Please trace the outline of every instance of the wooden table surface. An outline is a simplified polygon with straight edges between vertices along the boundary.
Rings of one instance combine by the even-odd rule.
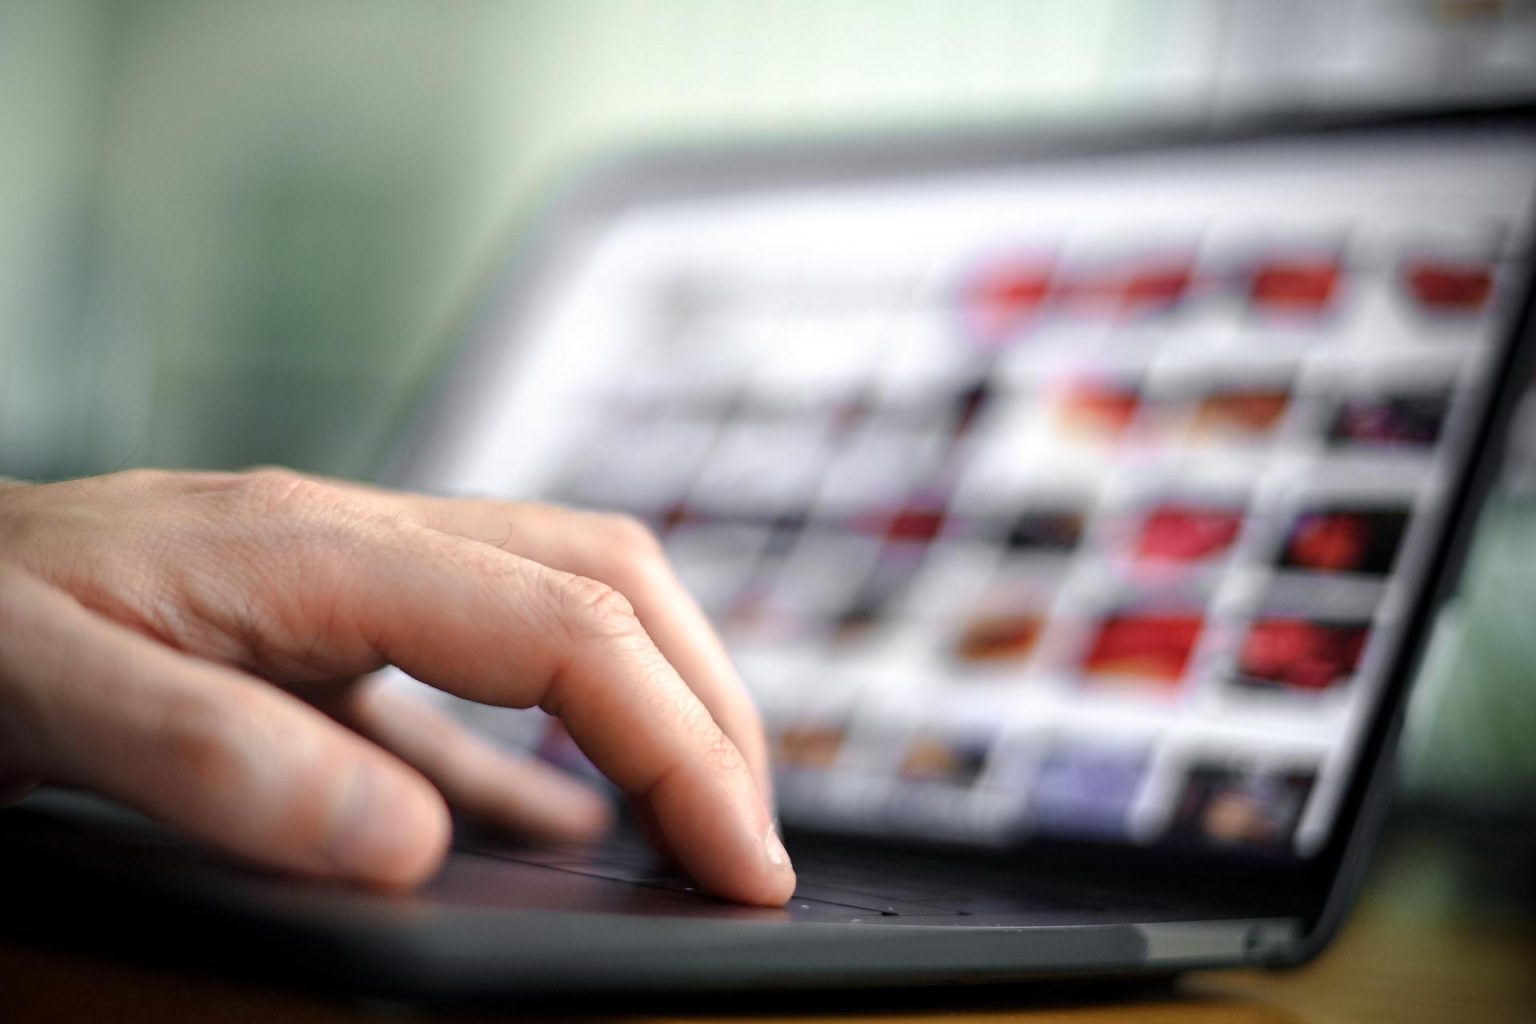
[[[1294,972],[1205,972],[1188,975],[1170,987],[1136,993],[1093,986],[1065,991],[1032,987],[972,995],[790,1003],[767,1012],[757,1005],[722,1017],[718,1008],[689,1013],[589,1011],[567,1006],[559,1020],[575,1023],[623,1016],[633,1021],[706,1020],[843,1022],[873,1018],[958,1024],[1138,1022],[1142,1024],[1415,1024],[1533,1024],[1536,1020],[1536,873],[1530,840],[1418,827],[1397,829],[1379,856],[1361,905],[1337,942],[1316,963]],[[401,1007],[356,1005],[164,969],[150,969],[11,944],[0,946],[0,1024],[55,1022],[282,1022],[286,1024],[358,1024],[383,1021],[470,1022],[537,1019],[550,1008],[526,1004],[502,1013],[415,1014]]]

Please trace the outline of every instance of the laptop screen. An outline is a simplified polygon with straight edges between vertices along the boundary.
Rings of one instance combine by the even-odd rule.
[[[425,487],[625,510],[655,525],[679,573],[721,630],[770,725],[786,821],[848,831],[1006,845],[1038,837],[1192,846],[1308,858],[1326,844],[1435,549],[1497,367],[1529,250],[1536,154],[1532,138],[1452,133],[1274,139],[870,180],[776,184],[626,205],[587,231],[546,274],[525,315],[491,328],[506,353],[461,429],[414,482]],[[567,757],[539,713],[464,709],[490,732]]]

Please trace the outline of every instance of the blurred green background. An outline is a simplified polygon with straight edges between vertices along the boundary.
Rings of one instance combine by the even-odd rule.
[[[1224,118],[1261,106],[1439,102],[1536,94],[1536,4],[1519,0],[612,0],[264,0],[0,0],[0,474],[43,479],[142,465],[229,468],[270,461],[328,473],[366,475],[376,467],[421,378],[453,341],[448,328],[479,273],[553,190],[597,155],[624,147],[683,141],[1165,115]],[[1448,621],[1410,742],[1414,785],[1515,807],[1536,804],[1536,647],[1516,617],[1536,607],[1536,504],[1515,486],[1500,501],[1467,594]]]

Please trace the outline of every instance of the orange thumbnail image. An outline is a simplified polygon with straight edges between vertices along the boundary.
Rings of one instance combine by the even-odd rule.
[[[1279,848],[1290,842],[1316,777],[1310,770],[1269,771],[1216,764],[1203,764],[1192,767],[1169,828],[1171,836],[1207,845]]]
[[[1059,399],[1056,416],[1058,427],[1065,434],[1087,440],[1106,442],[1115,440],[1126,430],[1139,409],[1141,398],[1138,389],[1121,385],[1090,383],[1072,385]]]
[[[1089,677],[1121,677],[1140,680],[1170,688],[1182,678],[1203,627],[1203,617],[1189,614],[1127,613],[1108,617],[1100,623],[1082,663],[1082,671]]]
[[[800,722],[788,726],[778,731],[774,738],[774,759],[779,765],[787,767],[824,769],[833,766],[846,738],[846,726],[839,724]]]
[[[1289,407],[1290,393],[1282,388],[1252,388],[1220,391],[1206,396],[1197,405],[1190,426],[1190,438],[1199,441],[1225,439],[1256,439],[1270,435],[1279,425]]]
[[[1239,536],[1243,520],[1243,508],[1168,503],[1155,508],[1144,522],[1136,547],[1136,556],[1142,560],[1169,562],[1190,562],[1210,558],[1229,550]]]
[[[955,643],[953,651],[955,657],[962,662],[985,664],[1017,662],[1027,659],[1035,648],[1044,626],[1044,617],[1038,614],[983,614],[971,619],[966,625]]]
[[[984,769],[988,750],[988,741],[979,738],[941,737],[923,734],[914,738],[908,746],[898,771],[899,776],[906,781],[921,782],[936,782],[959,786],[968,786],[974,783]]]

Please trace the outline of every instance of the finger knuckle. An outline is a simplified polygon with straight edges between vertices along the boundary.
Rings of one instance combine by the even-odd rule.
[[[152,468],[133,468],[112,473],[102,478],[102,482],[119,485],[131,490],[148,491],[159,489],[174,481],[176,475],[169,471]]]
[[[341,495],[336,490],[319,481],[290,470],[279,468],[261,468],[241,474],[237,477],[234,490],[239,499],[258,514],[267,515],[295,510],[322,508],[339,504]]]
[[[356,502],[339,488],[310,476],[281,468],[264,468],[239,474],[233,483],[233,493],[244,509],[261,517],[294,516],[306,519],[352,519],[360,515]]]
[[[624,595],[610,585],[587,577],[572,576],[561,579],[557,585],[557,603],[563,620],[576,640],[612,639],[635,635],[640,629],[634,607]]]
[[[206,792],[232,791],[236,789],[244,774],[244,765],[233,725],[239,713],[233,701],[216,702],[200,696],[183,695],[170,700],[162,710],[156,744],[165,763]]]

